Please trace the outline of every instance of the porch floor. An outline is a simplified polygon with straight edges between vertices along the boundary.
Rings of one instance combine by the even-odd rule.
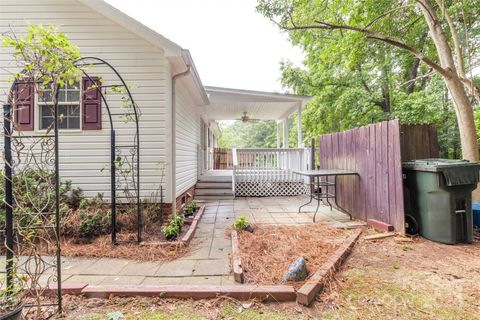
[[[62,265],[63,283],[76,284],[82,283],[92,285],[187,285],[231,285],[236,284],[229,269],[229,255],[231,251],[231,241],[226,232],[237,217],[246,216],[252,223],[259,224],[282,225],[299,225],[312,223],[313,213],[316,207],[310,205],[303,208],[304,212],[298,214],[298,207],[309,200],[305,195],[295,197],[255,198],[237,198],[233,200],[206,201],[206,209],[191,244],[193,248],[188,255],[171,262],[141,262],[130,260],[101,258],[97,259],[72,258],[68,257],[62,258]],[[337,211],[321,205],[317,217],[317,222],[327,223],[333,226],[344,227],[357,222],[349,220],[348,216]]]

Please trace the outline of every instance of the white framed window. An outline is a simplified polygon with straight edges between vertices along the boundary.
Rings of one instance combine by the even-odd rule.
[[[70,130],[77,130],[81,129],[81,96],[80,82],[76,82],[72,85],[67,84],[64,88],[60,88],[58,94],[58,105],[59,129]],[[49,88],[38,93],[38,128],[41,130],[46,130],[51,126],[54,118],[51,91]]]

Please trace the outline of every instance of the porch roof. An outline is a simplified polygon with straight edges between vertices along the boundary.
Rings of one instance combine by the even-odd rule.
[[[291,114],[304,107],[305,103],[313,99],[308,96],[302,96],[290,94],[257,91],[225,88],[206,86],[205,88],[209,98],[210,102],[207,106],[202,107],[202,109],[210,121],[221,120],[238,120],[246,113],[250,119],[271,120],[281,120],[286,118]]]

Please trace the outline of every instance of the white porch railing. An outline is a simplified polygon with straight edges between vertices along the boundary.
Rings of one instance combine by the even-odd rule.
[[[309,149],[299,148],[293,148],[289,149],[283,148],[267,148],[263,149],[253,148],[251,149],[232,149],[232,160],[233,177],[234,183],[251,182],[305,182],[305,178],[294,173],[295,170],[306,170],[309,159]]]

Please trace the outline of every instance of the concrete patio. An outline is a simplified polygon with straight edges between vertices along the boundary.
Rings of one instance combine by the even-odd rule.
[[[212,285],[231,285],[235,283],[231,274],[229,256],[231,252],[231,241],[227,234],[227,230],[238,216],[246,216],[253,224],[280,225],[299,225],[312,223],[312,219],[316,206],[309,205],[303,208],[302,213],[298,213],[298,207],[309,200],[305,195],[296,197],[256,198],[238,198],[231,200],[210,201],[206,203],[206,209],[191,244],[192,250],[188,255],[170,262],[140,262],[132,260],[102,258],[98,259],[90,259],[63,257],[62,262],[62,273],[63,283],[70,284],[111,285]],[[336,227],[346,227],[350,224],[359,222],[350,221],[348,216],[321,204],[317,218],[317,223],[326,223]]]

